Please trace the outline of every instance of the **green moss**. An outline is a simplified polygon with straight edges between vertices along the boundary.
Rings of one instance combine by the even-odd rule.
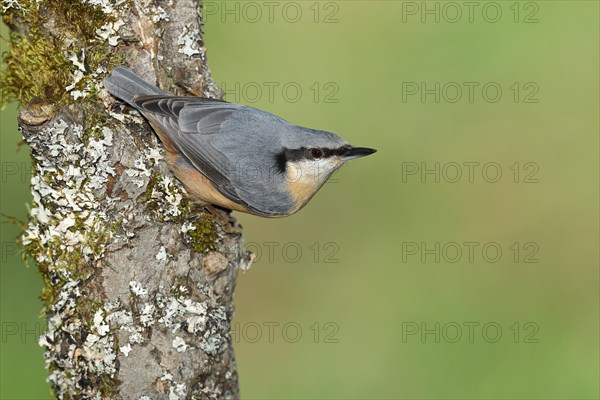
[[[82,42],[87,43],[96,39],[96,31],[106,22],[115,20],[112,16],[104,13],[101,8],[88,3],[85,3],[79,0],[67,0],[55,1],[49,0],[44,2],[50,12],[56,16],[56,25],[64,32],[68,32],[71,37],[77,38]]]
[[[173,296],[177,298],[184,297],[189,295],[189,290],[186,285],[187,283],[187,278],[183,276],[177,276],[174,282],[171,287],[171,292]]]
[[[6,66],[4,70],[0,72],[0,93],[4,102],[17,99],[24,105],[35,97],[41,97],[53,102],[62,102],[67,95],[65,88],[73,80],[70,73],[71,63],[63,55],[61,49],[61,41],[57,38],[50,38],[42,34],[36,28],[31,30],[27,36],[14,32],[10,33],[10,49],[4,60]]]
[[[212,220],[208,219],[206,215],[202,215],[190,224],[196,228],[194,230],[190,230],[186,233],[190,238],[190,244],[195,251],[199,253],[203,253],[216,248],[217,232],[216,228]]]
[[[117,378],[106,375],[102,375],[100,381],[99,387],[99,391],[102,399],[114,399],[119,397],[120,393],[119,389],[122,383],[122,381]]]
[[[152,211],[150,212],[157,213],[160,209],[160,199],[153,197],[154,190],[158,185],[161,180],[161,175],[157,171],[153,171],[149,181],[146,188],[144,195],[144,202],[146,206],[147,210]]]
[[[88,89],[87,101],[83,102],[89,106],[97,102],[92,74],[101,66],[109,69],[123,62],[123,56],[96,35],[96,31],[106,23],[114,21],[114,16],[105,13],[97,6],[85,3],[80,0],[43,0],[38,3],[30,0],[23,0],[19,2],[23,10],[10,8],[2,18],[11,27],[23,24],[29,27],[26,33],[11,32],[9,39],[9,50],[4,57],[5,68],[0,72],[0,91],[2,106],[10,101],[17,100],[22,104],[26,104],[37,96],[49,103],[71,104],[75,101],[65,88],[73,83],[72,74],[77,70],[74,64],[65,56],[65,52],[77,54],[79,58],[85,56],[86,73],[83,79],[77,83],[75,89],[80,90]],[[43,27],[52,25],[52,31],[61,33],[53,34]]]

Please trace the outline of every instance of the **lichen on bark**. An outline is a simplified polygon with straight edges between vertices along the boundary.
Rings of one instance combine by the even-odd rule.
[[[27,228],[22,237],[25,254],[35,260],[45,281],[42,295],[49,328],[40,339],[53,388],[58,398],[235,398],[239,396],[230,327],[233,310],[232,297],[238,270],[248,268],[252,258],[243,247],[239,226],[226,211],[209,211],[189,200],[184,190],[167,169],[159,141],[138,113],[121,105],[102,88],[102,78],[115,65],[124,63],[144,77],[177,94],[191,93],[216,98],[219,92],[209,75],[203,42],[200,4],[194,1],[73,0],[58,2],[47,0],[3,0],[3,20],[11,27],[10,47],[0,79],[3,100],[19,100],[23,106],[18,117],[24,140],[31,148],[34,170],[31,182],[32,200]]]

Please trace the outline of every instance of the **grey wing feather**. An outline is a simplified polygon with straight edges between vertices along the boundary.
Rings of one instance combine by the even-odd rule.
[[[219,105],[206,107],[206,106],[199,107],[193,104],[183,108],[179,115],[179,126],[182,132],[193,134],[199,133],[203,135],[214,134],[219,133],[222,123],[238,108],[234,107],[224,107]]]
[[[133,100],[134,106],[144,112],[172,117],[176,119],[179,128],[182,132],[208,134],[218,133],[220,126],[232,112],[243,107],[238,105],[217,100],[194,97],[152,96],[138,96]]]
[[[172,142],[195,168],[202,172],[220,191],[224,195],[233,201],[254,209],[241,199],[230,179],[231,174],[235,173],[232,165],[228,158],[208,143],[202,141],[200,136],[210,135],[218,133],[222,124],[230,114],[243,106],[216,100],[193,97],[153,96],[139,96],[134,99],[134,105],[144,113],[149,114],[164,127],[169,138]]]
[[[154,96],[136,96],[132,102],[143,114],[159,123],[173,144],[187,160],[191,164],[206,176],[218,189],[227,198],[261,215],[281,215],[291,209],[293,202],[286,190],[273,181],[272,171],[275,161],[275,154],[269,152],[273,147],[273,141],[280,129],[289,129],[290,124],[276,116],[240,105],[217,100],[194,97]]]

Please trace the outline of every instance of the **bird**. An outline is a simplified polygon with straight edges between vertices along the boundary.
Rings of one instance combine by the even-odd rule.
[[[353,147],[334,133],[301,127],[272,114],[258,109],[221,100],[192,96],[174,96],[148,82],[123,65],[114,68],[104,80],[104,85],[110,94],[122,100],[137,110],[145,117],[160,139],[166,151],[166,161],[172,173],[183,184],[191,198],[201,204],[212,205],[264,217],[283,217],[291,215],[303,208],[336,170],[350,160],[376,153],[375,149],[364,147]]]

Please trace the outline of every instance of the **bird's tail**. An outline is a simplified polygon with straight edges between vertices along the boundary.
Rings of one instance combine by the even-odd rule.
[[[138,76],[126,67],[119,66],[113,69],[110,75],[104,79],[104,84],[108,91],[114,96],[121,99],[135,107],[133,100],[135,96],[152,95],[166,95],[167,93]]]

